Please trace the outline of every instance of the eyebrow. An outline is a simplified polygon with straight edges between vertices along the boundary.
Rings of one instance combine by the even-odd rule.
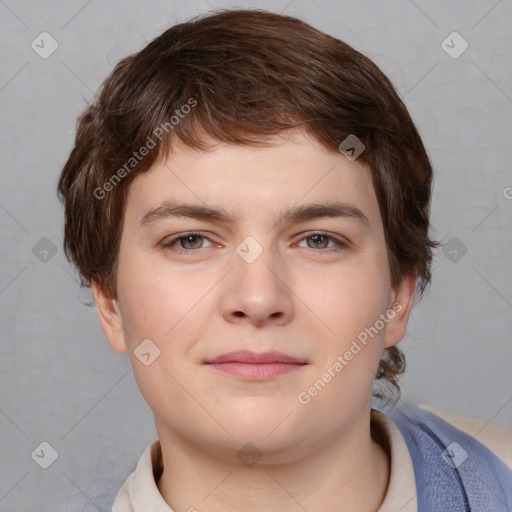
[[[236,215],[227,211],[221,207],[216,207],[185,203],[180,203],[173,201],[166,201],[160,205],[151,209],[144,214],[140,221],[140,226],[147,226],[159,220],[175,217],[185,217],[200,220],[216,221],[230,225],[237,223],[240,219],[240,215]],[[309,220],[327,217],[342,217],[355,219],[363,224],[371,231],[371,226],[367,216],[357,207],[348,203],[338,202],[331,202],[327,203],[315,203],[292,207],[286,210],[280,211],[280,222],[294,224]]]

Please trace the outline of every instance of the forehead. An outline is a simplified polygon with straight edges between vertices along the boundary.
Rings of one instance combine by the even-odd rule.
[[[157,161],[149,170],[135,178],[128,193],[126,209],[127,220],[140,222],[148,219],[148,214],[169,202],[193,204],[203,207],[205,212],[220,211],[224,221],[237,222],[246,218],[267,217],[272,224],[284,215],[297,216],[300,205],[344,203],[349,209],[361,211],[369,220],[379,214],[377,201],[372,182],[370,169],[361,162],[348,160],[342,153],[325,147],[306,133],[296,132],[269,138],[265,146],[246,146],[218,143],[209,151],[200,151],[176,144],[167,158]]]

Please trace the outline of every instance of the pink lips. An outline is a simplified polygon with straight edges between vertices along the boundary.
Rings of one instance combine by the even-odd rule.
[[[257,353],[249,351],[237,351],[224,354],[206,362],[214,368],[218,370],[252,380],[263,380],[268,379],[291,372],[300,368],[308,363],[302,361],[283,353],[273,351],[271,352]]]

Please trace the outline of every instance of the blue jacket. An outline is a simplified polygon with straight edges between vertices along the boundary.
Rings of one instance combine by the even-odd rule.
[[[512,471],[495,454],[474,438],[445,421],[436,415],[421,409],[410,402],[399,401],[390,411],[382,411],[392,419],[402,433],[410,453],[413,464],[417,488],[418,512],[512,512]]]

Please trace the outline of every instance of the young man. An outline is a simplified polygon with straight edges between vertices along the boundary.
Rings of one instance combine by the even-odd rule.
[[[138,53],[121,61],[79,121],[75,146],[63,170],[58,189],[66,207],[65,248],[87,284],[92,286],[102,328],[115,351],[128,354],[138,386],[153,412],[158,435],[116,497],[113,512],[348,511],[504,511],[512,508],[512,473],[498,457],[473,438],[433,414],[401,401],[388,415],[371,408],[375,384],[387,383],[399,391],[396,379],[406,364],[397,346],[404,335],[416,292],[422,293],[430,278],[431,250],[437,245],[428,236],[432,169],[420,137],[391,83],[370,60],[343,43],[293,18],[262,11],[225,11],[172,27]]]

